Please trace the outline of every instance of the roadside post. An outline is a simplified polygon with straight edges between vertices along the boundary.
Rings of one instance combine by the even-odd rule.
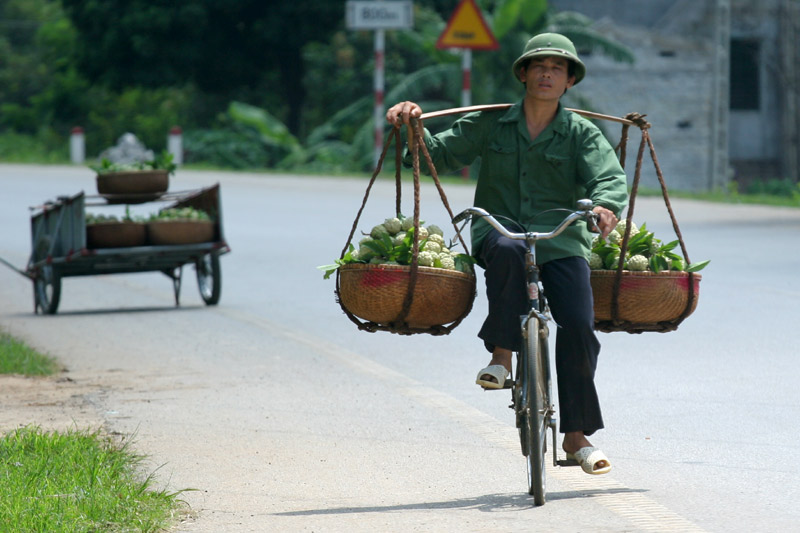
[[[375,98],[374,111],[374,162],[376,166],[382,152],[383,144],[383,116],[385,79],[384,74],[385,29],[411,29],[413,25],[413,2],[409,0],[373,0],[369,1],[355,0],[348,0],[346,4],[346,24],[348,29],[355,30],[375,30],[374,59],[375,64],[374,81],[374,94]]]
[[[475,0],[460,0],[445,28],[436,43],[438,49],[457,48],[462,49],[462,80],[461,107],[467,107],[471,105],[471,80],[472,50],[495,50],[499,48],[499,44],[483,18],[480,8],[475,4]],[[465,180],[469,178],[469,168],[463,168],[462,174]]]
[[[83,127],[76,126],[71,129],[70,136],[70,158],[72,163],[77,164],[83,163],[85,159],[85,139]]]
[[[178,126],[173,126],[169,131],[167,143],[168,152],[173,155],[173,163],[180,166],[183,162],[183,154],[182,129]]]

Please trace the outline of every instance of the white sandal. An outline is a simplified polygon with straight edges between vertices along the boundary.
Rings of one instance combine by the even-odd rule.
[[[486,389],[501,389],[505,387],[505,382],[510,372],[502,365],[490,365],[480,371],[477,376],[476,383]],[[485,379],[484,376],[487,376],[491,379]]]
[[[580,449],[574,454],[567,453],[567,459],[575,460],[587,474],[598,475],[608,473],[611,469],[611,463],[603,452],[597,448],[589,446]],[[599,468],[595,468],[596,465],[604,460],[607,466]]]

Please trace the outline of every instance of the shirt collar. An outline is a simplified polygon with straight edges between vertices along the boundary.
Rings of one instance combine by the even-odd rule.
[[[565,136],[568,131],[568,125],[569,113],[559,101],[556,115],[550,125],[553,131]],[[520,100],[511,106],[499,120],[501,122],[524,122],[525,119],[523,109],[523,100]]]

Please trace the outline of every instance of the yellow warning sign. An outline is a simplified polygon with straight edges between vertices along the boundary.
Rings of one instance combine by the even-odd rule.
[[[464,48],[490,50],[499,48],[499,44],[485,22],[480,10],[473,0],[460,0],[444,31],[440,36],[436,44],[437,48]]]

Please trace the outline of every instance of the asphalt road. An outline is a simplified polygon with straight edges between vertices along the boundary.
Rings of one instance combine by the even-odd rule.
[[[608,476],[587,476],[575,468],[550,468],[548,504],[536,509],[526,493],[525,469],[506,392],[483,393],[472,381],[488,358],[476,336],[486,307],[482,284],[471,315],[448,337],[359,332],[335,303],[333,280],[325,280],[315,267],[337,258],[363,199],[368,180],[180,170],[170,184],[173,191],[221,183],[224,231],[233,252],[222,257],[223,284],[220,305],[207,308],[200,299],[191,268],[185,269],[180,308],[174,306],[171,281],[161,273],[66,278],[57,316],[34,316],[30,281],[0,264],[0,326],[61,359],[74,383],[91,386],[82,399],[94,409],[107,430],[131,436],[161,485],[173,490],[196,489],[182,494],[195,514],[177,529],[189,532],[298,531],[789,531],[798,524],[800,403],[799,328],[800,210],[711,204],[672,199],[691,260],[712,260],[703,274],[698,310],[674,333],[600,334],[603,346],[597,379],[607,427],[592,439],[608,454],[615,468]],[[30,252],[29,206],[82,190],[94,195],[93,174],[86,168],[0,165],[0,257],[23,268]],[[368,229],[394,211],[394,184],[390,177],[375,185],[358,228]],[[635,217],[666,241],[674,237],[661,199],[638,198]],[[447,217],[433,188],[425,184],[421,202],[423,219],[446,228]],[[445,188],[454,211],[470,205],[470,186],[450,185]],[[407,179],[403,207],[411,213],[412,191]]]

